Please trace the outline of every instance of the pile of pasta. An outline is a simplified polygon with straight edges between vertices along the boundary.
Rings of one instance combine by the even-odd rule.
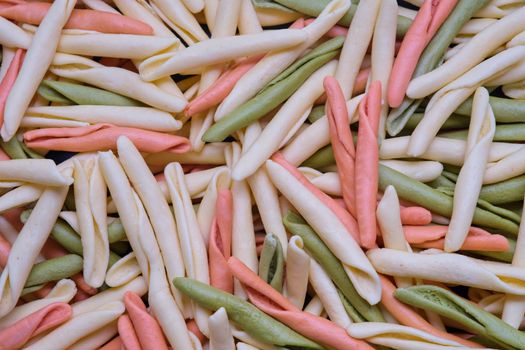
[[[127,0],[0,0],[0,349],[68,350],[201,350],[307,349],[370,350],[525,349],[525,255],[525,223],[521,227],[525,185],[525,0]]]

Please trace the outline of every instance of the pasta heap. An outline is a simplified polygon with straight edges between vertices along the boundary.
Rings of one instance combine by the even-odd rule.
[[[0,349],[65,350],[252,350],[297,349],[370,350],[525,349],[525,154],[525,0],[53,0],[0,0]]]

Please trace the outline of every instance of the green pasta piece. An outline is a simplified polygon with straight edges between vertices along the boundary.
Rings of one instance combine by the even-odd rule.
[[[483,186],[480,193],[480,198],[495,205],[509,203],[517,201],[522,201],[524,197],[525,191],[525,175],[522,175],[497,183]]]
[[[177,277],[172,281],[176,288],[201,306],[214,312],[223,306],[228,315],[228,317],[254,338],[262,342],[272,345],[294,349],[324,349],[323,347],[297,333],[283,324],[264,313],[251,304],[233,295],[198,281],[189,278]]]
[[[469,301],[449,291],[439,287],[428,285],[422,285],[405,288],[400,288],[396,290],[394,294],[396,298],[405,303],[416,307],[431,311],[459,323],[475,334],[487,339],[497,345],[501,349],[507,349],[514,350],[525,349],[525,333],[515,329],[497,317],[486,311],[485,311]]]
[[[129,242],[125,241],[118,241],[114,243],[110,243],[110,249],[117,254],[121,256],[124,256],[130,252],[130,247],[131,249]]]
[[[272,0],[252,0],[253,5],[258,8],[265,9],[270,9],[277,10],[290,13],[295,13],[295,11]]]
[[[60,102],[69,101],[78,105],[96,105],[119,106],[143,106],[145,105],[135,100],[112,92],[88,86],[61,81],[45,80],[41,84],[38,93],[43,97],[53,102]]]
[[[354,307],[346,298],[343,294],[338,288],[337,292],[343,306],[346,312],[351,319],[355,322],[359,323],[363,322],[367,322],[367,320],[362,316],[359,313]]]
[[[257,95],[234,110],[209,128],[201,139],[206,142],[217,142],[222,141],[234,132],[249,125],[262,117],[277,107],[288,98],[318,69],[337,56],[344,41],[344,37],[340,36],[319,45],[309,53],[290,66],[263,88]]]
[[[521,142],[525,141],[525,123],[516,123],[512,124],[501,124],[496,126],[495,132],[494,136],[493,141],[502,142]],[[458,130],[454,131],[450,131],[438,134],[438,136],[443,137],[466,140],[468,135],[468,130]]]
[[[29,287],[25,287],[23,290],[22,289],[21,296],[24,296],[28,294],[33,293],[45,287],[45,284],[42,284],[38,285]]]
[[[430,186],[437,189],[438,188],[450,188],[454,189],[455,185],[455,183],[453,182],[448,178],[442,175],[440,175],[440,176],[428,184]]]
[[[109,243],[113,243],[126,239],[126,234],[123,226],[119,218],[116,218],[108,227],[108,237]]]
[[[259,276],[275,289],[280,292],[282,291],[284,270],[284,262],[283,249],[279,241],[276,236],[270,233],[266,235],[259,261]]]
[[[396,189],[398,195],[402,198],[424,207],[437,214],[450,218],[452,212],[453,198],[425,184],[380,164],[379,167],[379,188],[384,191],[388,185],[393,185]],[[491,212],[478,207],[475,210],[473,218],[473,224],[498,230],[516,236],[518,232],[518,225]]]
[[[317,17],[330,2],[330,0],[276,0],[274,1],[290,9],[292,9],[298,12],[303,13],[312,17]],[[402,37],[406,33],[412,22],[412,20],[406,17],[399,15],[397,19],[397,27],[396,32],[397,36]],[[339,20],[338,24],[349,27],[357,8],[356,1],[352,5],[346,14]]]
[[[318,169],[331,165],[335,164],[335,158],[333,152],[332,146],[329,145],[322,148],[306,160],[303,162],[302,166],[305,166],[313,168]]]
[[[41,159],[45,157],[35,152],[26,146],[23,142],[19,140],[18,135],[15,135],[15,137],[12,137],[8,142],[0,141],[0,146],[8,156],[12,159],[28,159],[26,158]]]
[[[83,258],[74,254],[70,254],[59,257],[43,261],[34,265],[26,281],[25,287],[30,287],[44,284],[53,281],[57,281],[61,279],[70,277],[82,271],[83,267]]]
[[[455,184],[457,181],[458,175],[452,172],[445,170],[443,170],[442,175],[443,176],[451,181],[453,181]]]
[[[434,69],[444,57],[446,51],[462,27],[476,12],[487,4],[490,0],[481,0],[477,1],[467,0],[460,0],[436,33],[421,55],[412,77],[414,78],[424,74]],[[386,128],[389,135],[394,136],[398,134],[403,128],[412,114],[416,111],[422,100],[413,100],[405,98],[400,107],[391,112],[386,122]]]
[[[301,237],[304,243],[306,249],[310,254],[323,268],[352,306],[362,317],[353,320],[357,322],[363,318],[366,320],[376,322],[384,322],[384,319],[378,307],[371,305],[359,295],[343,268],[342,264],[318,236],[312,228],[298,215],[292,212],[288,212],[283,218],[283,222],[287,230],[293,235],[297,235]]]
[[[489,102],[493,110],[496,121],[500,123],[508,123],[525,122],[525,100],[512,99],[490,96],[489,98]],[[455,113],[467,116],[471,116],[473,97],[470,97],[456,109]]]
[[[457,129],[468,128],[470,123],[470,116],[466,116],[458,114],[452,114],[445,122],[441,128],[441,130],[450,130]],[[403,130],[407,131],[408,130],[414,130],[417,126],[424,116],[424,113],[413,113],[410,117],[405,126]]]
[[[308,121],[311,123],[313,123],[325,115],[325,105],[321,105],[313,107],[308,117]]]
[[[56,241],[69,252],[82,256],[83,256],[83,249],[80,237],[73,229],[70,225],[63,220],[58,218],[51,231],[51,237]],[[110,267],[117,261],[122,257],[110,250],[108,267]],[[25,223],[29,217],[31,210],[26,210],[20,214],[21,223]]]

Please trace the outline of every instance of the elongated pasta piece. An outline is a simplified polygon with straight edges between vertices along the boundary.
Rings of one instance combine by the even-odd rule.
[[[432,161],[414,161],[392,160],[381,160],[380,164],[387,166],[412,178],[421,182],[429,182],[434,180],[441,175],[443,170],[443,166],[440,162]]]
[[[115,301],[106,304],[89,312],[78,315],[74,317],[69,321],[57,328],[26,348],[43,350],[69,347],[82,338],[115,320],[125,311],[124,304],[119,301]]]
[[[278,150],[282,142],[295,123],[302,123],[305,112],[311,108],[314,101],[321,96],[324,90],[322,82],[325,77],[334,73],[336,68],[336,61],[331,61],[311,75],[305,82],[283,105],[279,111],[266,126],[258,137],[241,157],[233,169],[232,176],[235,180],[242,180],[251,175],[274,153]]]
[[[307,289],[310,264],[310,258],[304,250],[303,240],[298,236],[292,236],[289,241],[287,247],[287,259],[286,266],[284,295],[289,299],[292,304],[301,309],[303,307]]]
[[[177,73],[186,72],[192,69],[226,62],[230,60],[246,56],[262,54],[269,51],[282,49],[303,43],[307,38],[306,34],[300,30],[288,29],[274,31],[267,31],[257,34],[253,34],[231,37],[217,38],[204,41],[184,50],[176,52],[172,54],[167,53],[158,55],[145,60],[139,67],[140,74],[145,80],[150,81]]]
[[[13,137],[19,126],[25,111],[29,105],[33,96],[36,91],[41,80],[52,62],[59,39],[62,28],[66,23],[75,5],[76,1],[66,0],[58,0],[53,3],[39,27],[27,52],[23,65],[8,97],[6,103],[4,115],[4,123],[0,131],[3,140],[8,141]]]
[[[185,182],[183,172],[180,164],[172,163],[167,166],[164,172],[174,207],[175,218],[177,223],[177,231],[186,273],[189,277],[204,283],[209,284],[209,277],[208,262],[205,243],[198,224],[197,220]],[[203,334],[208,334],[207,320],[210,312],[196,305],[194,307],[194,318]]]
[[[518,295],[525,295],[525,290],[523,282],[525,275],[521,269],[508,264],[496,262],[489,262],[468,257],[459,254],[438,252],[412,253],[385,248],[381,249],[375,248],[366,253],[377,272],[394,276],[419,278],[434,281],[453,284],[455,283],[479,288]]]
[[[352,236],[330,209],[309,191],[284,168],[272,160],[267,160],[266,168],[272,181],[279,191],[288,199],[320,236],[333,252],[341,261],[346,272],[361,296],[373,305],[379,301],[380,293],[379,278]]]
[[[70,177],[64,176],[59,170],[53,161],[48,159],[14,159],[12,160],[0,162],[0,181],[20,181],[32,183],[45,186],[61,186],[70,185],[72,182]]]
[[[479,33],[475,36],[456,54],[444,64],[435,69],[412,80],[407,89],[407,95],[411,98],[422,98],[438,90],[475,66],[481,62],[498,47],[508,41],[516,35],[525,30],[525,23],[521,20],[525,14],[525,8],[522,8],[503,18]]]
[[[84,271],[83,272],[84,278],[91,287],[98,288],[104,283],[109,257],[109,246],[106,213],[106,186],[99,166],[98,159],[91,159],[81,163],[77,160],[74,161],[74,181],[75,204],[83,250]]]
[[[213,314],[209,317],[210,337],[210,350],[235,350],[235,345],[228,318],[228,316],[224,308],[220,308]]]
[[[174,218],[155,179],[148,169],[146,164],[139,152],[128,138],[120,137],[118,143],[119,159],[126,173],[130,179],[142,201],[147,211],[162,253],[162,259],[167,270],[169,280],[175,277],[184,276],[184,268],[182,254]]]
[[[95,348],[99,348],[105,344],[113,338],[118,334],[117,323],[114,321],[92,333],[84,337],[68,348],[71,350],[90,350]]]
[[[483,171],[486,167],[488,157],[492,141],[495,131],[495,124],[494,115],[488,101],[489,94],[485,88],[478,88],[475,93],[472,114],[467,142],[467,148],[465,154],[465,161],[457,179],[454,194],[454,201],[453,210],[447,234],[445,238],[445,251],[452,252],[460,249],[466,239],[468,232],[477,203],[483,180]]]
[[[138,74],[122,68],[104,66],[92,60],[78,56],[66,54],[57,54],[54,59],[51,66],[50,71],[55,74],[62,77],[79,81],[129,97],[142,102],[153,107],[170,112],[179,112],[183,110],[186,105],[186,101],[182,98],[176,95],[167,92],[161,89],[154,84],[143,81]]]
[[[434,94],[426,109],[424,118],[421,121],[411,135],[408,150],[408,154],[412,156],[419,156],[424,153],[442,125],[457,107],[463,102],[480,86],[486,81],[503,72],[510,67],[525,58],[525,47],[515,47],[504,51],[490,58],[476,66],[460,77],[447,85]]]
[[[0,43],[4,46],[11,48],[26,48],[26,49],[30,46],[32,38],[21,28],[12,22],[0,16]]]
[[[175,35],[162,21],[149,6],[146,2],[140,2],[133,0],[114,0],[113,2],[117,7],[125,16],[136,19],[149,25],[153,29],[153,33],[155,36],[170,37],[175,37]]]
[[[102,123],[108,123],[120,126],[140,128],[142,129],[167,132],[173,132],[180,129],[182,124],[179,120],[175,119],[169,113],[152,108],[142,107],[108,106],[80,105],[75,106],[50,106],[32,107],[28,109],[22,123],[29,118],[41,118],[41,120],[57,120],[57,122],[74,120],[91,124]],[[38,127],[38,125],[31,125]]]
[[[121,286],[127,283],[135,278],[141,274],[141,270],[134,253],[132,252],[123,257],[114,264],[107,270],[106,275],[105,282],[108,286],[112,287],[116,287]]]
[[[252,97],[268,83],[293,62],[309,47],[314,43],[338,21],[346,12],[351,4],[346,0],[333,0],[313,22],[302,30],[307,36],[306,41],[297,47],[286,50],[271,52],[267,55],[239,80],[228,96],[219,106],[214,119],[218,120],[225,116]]]
[[[56,220],[64,202],[68,189],[68,185],[59,187],[46,189],[38,201],[28,220],[20,232],[18,237],[13,245],[5,268],[0,276],[0,315],[5,316],[15,307],[36,258],[47,238]]]

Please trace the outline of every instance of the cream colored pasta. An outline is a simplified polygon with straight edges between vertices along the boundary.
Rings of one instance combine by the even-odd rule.
[[[113,321],[105,326],[75,342],[72,346],[68,347],[68,350],[88,350],[97,349],[113,338],[118,332],[117,325],[117,321]]]
[[[24,63],[21,68],[13,86],[6,101],[4,115],[4,121],[0,133],[4,141],[10,140],[14,135],[18,129],[25,111],[29,105],[33,96],[50,65],[54,57],[60,35],[60,31],[67,21],[75,5],[76,0],[58,0],[53,2],[34,37],[24,59]]]
[[[487,18],[474,18],[470,20],[461,28],[456,37],[453,41],[455,43],[468,42],[472,37],[480,32],[486,28],[490,25],[496,22],[498,20]]]
[[[258,349],[265,350],[276,350],[276,347],[272,345],[267,344],[254,339],[250,335],[245,332],[238,329],[234,324],[230,323],[231,330],[234,337],[235,338],[254,347]]]
[[[24,48],[26,49],[30,46],[32,38],[24,30],[14,23],[0,16],[0,44],[9,48]]]
[[[177,232],[182,254],[183,261],[186,271],[186,275],[191,278],[209,285],[209,276],[207,252],[203,237],[198,224],[197,219],[184,179],[184,173],[179,163],[172,163],[166,167],[164,173],[172,201],[177,227]],[[208,322],[209,312],[195,303],[193,315],[201,331],[206,335],[208,334]]]
[[[312,184],[322,191],[329,195],[333,196],[337,196],[341,197],[342,195],[340,180],[337,172],[329,172],[323,173],[315,169],[307,167],[301,167],[297,169],[303,174],[303,175],[307,177]]]
[[[484,88],[478,88],[475,93],[465,155],[465,160],[458,177],[454,192],[454,197],[453,210],[448,231],[445,238],[445,251],[452,252],[459,250],[465,241],[477,203],[483,180],[483,171],[486,166],[491,144],[495,131],[495,121],[493,112],[489,104],[489,98],[488,91]]]
[[[123,285],[127,283],[135,278],[140,275],[141,271],[134,252],[131,252],[119,260],[110,267],[107,272],[105,282],[109,287],[117,287]]]
[[[106,304],[100,307],[80,315],[75,316],[71,319],[53,330],[40,339],[25,349],[40,350],[50,350],[66,348],[72,345],[77,341],[117,319],[125,310],[124,304],[120,301],[115,301]]]
[[[327,313],[331,321],[341,327],[345,328],[354,322],[349,317],[342,303],[337,289],[330,278],[319,264],[312,259],[310,262],[310,266],[309,270],[310,274],[309,278],[317,296],[321,301],[323,306]]]
[[[423,182],[429,182],[439,177],[443,170],[443,166],[441,163],[434,161],[413,161],[391,160],[381,160],[380,164],[384,165],[404,174],[418,181]]]
[[[436,350],[459,349],[467,350],[469,348],[454,341],[442,338],[436,336],[411,327],[387,323],[375,322],[367,322],[365,323],[356,323],[349,326],[346,329],[349,335],[355,338],[365,340],[373,344],[399,350]]]
[[[383,247],[408,252],[412,252],[412,250],[405,238],[401,221],[399,200],[395,189],[393,186],[389,185],[384,192],[382,199],[378,204],[376,212],[377,220],[380,229],[384,244]],[[402,288],[414,285],[414,281],[410,278],[394,277],[397,287]]]
[[[134,193],[134,201],[138,210],[137,226],[141,234],[139,238],[141,246],[147,256],[150,270],[150,276],[148,288],[148,300],[153,314],[159,322],[168,340],[173,348],[189,349],[193,349],[193,343],[184,321],[184,317],[172,293],[170,283],[168,282],[159,247],[155,239],[153,228],[149,220],[145,209],[140,200],[138,195]]]
[[[430,72],[422,75],[412,80],[407,89],[407,96],[414,99],[427,96],[451,82],[484,60],[490,54],[501,45],[504,44],[519,33],[525,30],[525,24],[522,19],[525,14],[525,8],[522,8],[501,19],[476,35],[456,54],[442,65]]]
[[[294,21],[303,16],[301,13],[295,12],[283,11],[278,9],[268,8],[256,8],[256,12],[259,23],[263,26],[276,26],[290,23]]]
[[[376,248],[368,251],[367,255],[377,272],[393,276],[419,278],[432,281],[469,286],[495,291],[519,295],[525,295],[525,274],[522,269],[505,263],[484,261],[453,253],[434,252],[412,253],[385,248],[381,249]]]
[[[41,117],[37,117],[26,116],[22,120],[19,127],[26,128],[45,128],[68,127],[78,127],[89,126],[90,124],[86,122],[81,122],[72,120],[60,119],[56,119]]]
[[[412,156],[418,156],[424,153],[439,130],[439,129],[456,108],[463,102],[480,86],[486,81],[499,74],[503,73],[509,67],[525,58],[525,47],[514,47],[506,50],[492,57],[481,63],[459,78],[441,89],[432,97],[426,109],[424,117],[413,132],[410,141],[408,149],[408,154]]]
[[[170,112],[181,112],[186,105],[186,101],[176,95],[168,93],[158,87],[154,84],[143,81],[138,74],[122,68],[104,66],[94,61],[79,56],[64,54],[57,54],[50,68],[51,72],[59,76],[79,81],[133,98],[153,107]]]
[[[0,277],[0,317],[7,315],[15,306],[20,296],[35,260],[43,245],[47,239],[50,231],[56,220],[64,203],[68,190],[68,186],[52,188],[46,189],[42,194],[36,205],[11,248],[7,263]]]
[[[106,213],[106,186],[99,166],[98,159],[91,159],[82,163],[76,159],[74,162],[74,189],[76,213],[78,218],[79,229],[83,250],[83,255],[84,267],[83,272],[84,278],[87,284],[95,288],[99,287],[104,283],[109,257],[109,246]]]
[[[72,280],[66,279],[62,279],[56,283],[56,284],[46,297],[23,304],[16,307],[6,315],[0,319],[0,329],[6,328],[33,313],[53,303],[60,302],[69,303],[73,298],[77,292],[76,284]]]
[[[205,4],[204,0],[182,0],[182,1],[187,9],[188,8],[192,13],[196,13],[201,12],[204,8]]]
[[[16,51],[15,49],[10,48],[6,46],[2,46],[2,60],[0,66],[0,81],[3,79],[15,55]]]
[[[277,113],[266,126],[258,137],[241,157],[233,169],[232,176],[235,180],[242,180],[254,174],[257,169],[274,153],[279,149],[281,144],[293,126],[297,123],[303,123],[306,118],[305,112],[310,110],[315,100],[321,96],[324,92],[323,81],[326,76],[332,75],[335,71],[337,65],[337,61],[331,61],[311,75],[305,82],[283,105]],[[304,118],[303,120],[297,118]]]
[[[220,119],[251,98],[268,83],[293,62],[308,48],[313,44],[334,25],[338,22],[341,17],[346,13],[351,3],[347,0],[334,0],[330,2],[313,22],[301,30],[307,35],[306,41],[297,47],[285,50],[270,52],[251,69],[239,79],[234,88],[218,107],[215,116],[215,120]]]
[[[508,15],[514,11],[525,5],[525,2],[522,0],[493,0],[485,6],[476,13],[474,17],[479,17],[492,18],[497,19],[502,18]]]
[[[525,167],[522,163],[523,155],[525,154],[525,150],[520,148],[516,151],[498,161],[494,165],[488,166],[485,172],[483,180],[483,184],[490,184],[500,182],[506,180],[524,173],[525,171]]]
[[[321,313],[322,315],[324,310],[323,308],[323,304],[320,298],[316,295],[315,295],[305,307],[303,311],[317,316],[321,316]]]
[[[168,278],[171,282],[172,278],[184,276],[184,270],[183,255],[177,234],[177,227],[171,211],[154,177],[151,173],[142,157],[131,141],[125,137],[120,137],[117,142],[119,158],[123,168],[141,199],[147,212],[154,230],[155,236],[158,241],[162,255],[162,259],[167,271]],[[172,291],[174,295],[179,294],[175,287],[171,287]]]
[[[251,195],[247,181],[233,181],[231,191],[232,191],[233,205],[232,232],[232,256],[236,257],[244,263],[248,268],[257,273],[258,269],[258,261],[256,249],[255,235],[253,223]],[[236,143],[232,143],[230,147],[226,152],[227,164],[230,168],[235,164],[238,159],[241,152],[240,146]],[[248,299],[239,281],[235,280],[234,285],[235,295],[244,299]]]
[[[429,146],[426,152],[420,155],[419,158],[437,161],[442,163],[461,166],[463,165],[466,146],[466,141],[446,138],[436,137]],[[409,136],[404,136],[384,140],[380,147],[379,153],[380,159],[410,158],[407,152],[409,140]],[[490,150],[488,162],[497,162],[522,149],[524,145],[518,144],[497,142],[493,142]]]
[[[241,0],[221,0],[215,12],[215,17],[212,32],[212,39],[235,36],[240,8]],[[202,137],[212,124],[215,108],[210,108],[207,113],[193,116],[190,127],[190,141],[192,145],[192,149],[199,152],[204,147],[204,143]],[[198,93],[199,95],[207,89],[217,80],[225,67],[225,64],[221,63],[209,66],[204,69],[201,76]]]
[[[92,56],[137,59],[142,60],[158,54],[164,54],[180,50],[182,44],[177,38],[171,37],[163,37],[140,35],[120,34],[86,33],[77,35],[62,35],[58,45],[57,51],[68,54]]]
[[[111,151],[99,153],[99,161],[101,170],[118,213],[125,231],[128,240],[132,248],[145,280],[149,280],[149,269],[146,254],[142,249],[140,242],[140,235],[136,222],[138,215],[138,210],[134,204],[134,198],[130,183],[121,165],[113,153]],[[182,305],[180,294],[178,297],[179,305]]]
[[[353,89],[354,83],[371,40],[379,13],[381,1],[375,0],[359,2],[356,12],[352,21],[341,52],[339,63],[335,76],[339,83],[346,99],[350,99]],[[389,65],[386,61],[381,63],[385,66]],[[387,23],[383,23],[377,29],[381,27]],[[387,29],[392,24],[387,24]],[[389,49],[386,45],[383,49]],[[384,40],[388,38],[385,34]],[[390,19],[383,20],[390,22]],[[384,75],[383,71],[380,76]]]
[[[10,209],[22,206],[36,201],[44,190],[43,186],[27,184],[16,188],[0,196],[0,212],[4,212]]]
[[[384,138],[386,130],[385,127],[386,120],[389,110],[388,104],[386,100],[389,78],[394,61],[394,57],[396,38],[396,34],[398,6],[396,0],[381,0],[374,31],[374,36],[372,41],[371,68],[371,77],[370,81],[379,81],[381,84],[381,109],[379,129],[380,138]]]
[[[504,85],[502,88],[503,93],[507,96],[514,99],[525,99],[525,84],[521,83],[514,83],[516,84],[512,84]]]
[[[289,241],[286,249],[287,253],[284,294],[290,302],[300,309],[303,308],[307,290],[310,264],[310,258],[304,250],[304,244],[300,236],[292,236]]]
[[[209,331],[210,335],[209,342],[209,350],[234,350],[235,346],[234,341],[229,322],[227,313],[223,307],[221,307],[213,314],[209,318]]]
[[[282,151],[284,157],[292,164],[297,166],[307,159],[317,151],[330,143],[330,131],[327,117],[325,115],[306,128],[291,141]],[[359,95],[346,102],[349,118],[349,123],[358,120],[358,107],[363,95]]]
[[[147,2],[143,1],[129,0],[113,0],[113,2],[123,14],[129,17],[136,19],[150,25],[153,29],[154,36],[171,37],[176,37],[173,33],[162,21],[159,17],[157,17],[154,11]]]
[[[512,295],[506,295],[504,301],[502,315],[502,320],[509,324],[515,328],[519,328],[523,320],[525,313],[525,298]],[[518,237],[512,263],[513,266],[522,267],[525,265],[525,224],[520,226]],[[522,213],[522,219],[525,217]]]
[[[286,169],[269,159],[266,163],[266,168],[272,181],[277,188],[292,204],[319,235],[343,265],[343,267],[360,295],[372,305],[378,303],[380,299],[381,289],[378,275],[373,268],[361,249],[341,222],[329,208],[324,205],[320,200],[302,185]]]
[[[52,160],[46,159],[14,159],[0,162],[0,181],[19,181],[37,184],[47,186],[64,186],[72,184],[72,179],[63,175]]]
[[[191,45],[200,41],[207,40],[208,37],[195,18],[186,8],[180,0],[152,0],[151,5],[157,14],[187,43]]]
[[[82,1],[86,6],[87,7],[91,9],[100,11],[109,12],[116,14],[121,14],[111,6],[102,0],[82,0]]]
[[[208,66],[220,63],[224,63],[237,58],[265,53],[269,51],[283,49],[303,43],[307,39],[307,35],[301,30],[289,29],[281,29],[283,30],[267,31],[256,34],[211,39],[200,42],[184,50],[172,54],[168,53],[154,56],[144,61],[139,67],[140,75],[147,81],[155,80],[161,77],[168,76],[177,73],[184,73],[200,67]]]
[[[261,32],[263,31],[262,27],[258,20],[256,11],[251,0],[241,0],[242,3],[239,15],[238,27],[241,34],[251,34]]]
[[[206,189],[197,211],[197,219],[199,226],[205,245],[208,246],[210,232],[215,214],[216,202],[219,191],[225,189],[229,189],[231,185],[230,172],[227,167],[224,167],[214,173]],[[191,197],[192,197],[188,186],[188,176],[192,174],[185,175],[185,182]],[[198,172],[194,174],[200,173]]]
[[[58,123],[63,122],[77,121],[91,124],[102,123],[108,123],[125,127],[131,127],[164,132],[173,132],[179,130],[182,126],[181,122],[168,113],[157,109],[144,107],[109,106],[89,105],[76,105],[72,106],[52,106],[32,107],[28,109],[22,123],[29,118],[39,118],[44,123],[48,120],[54,120]],[[32,124],[36,127],[41,127],[40,125]]]
[[[99,308],[109,303],[117,301],[122,301],[126,292],[131,291],[141,296],[145,295],[148,290],[146,282],[144,278],[141,276],[122,286],[105,290],[94,295],[87,299],[72,304],[73,316],[77,316]]]

